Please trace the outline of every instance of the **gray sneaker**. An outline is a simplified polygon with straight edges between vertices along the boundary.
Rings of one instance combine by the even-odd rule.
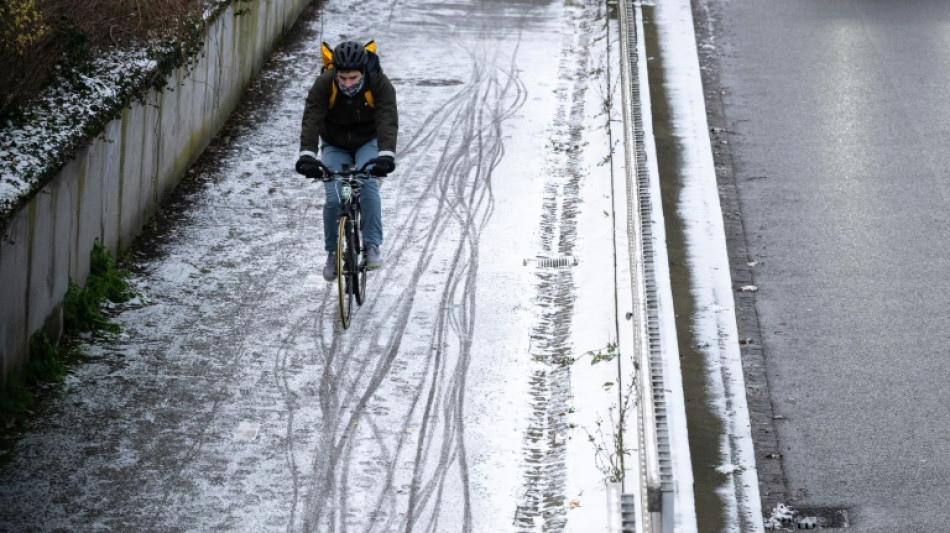
[[[328,281],[333,281],[336,277],[336,255],[335,251],[333,251],[328,253],[327,261],[323,269],[323,277]]]
[[[369,269],[376,269],[382,267],[383,263],[381,256],[380,246],[371,244],[367,246],[366,255],[366,267]]]

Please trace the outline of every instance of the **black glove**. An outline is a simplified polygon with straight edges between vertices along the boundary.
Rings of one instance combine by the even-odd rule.
[[[378,177],[384,177],[395,170],[395,164],[394,157],[385,155],[371,159],[368,163],[373,165],[369,167],[368,172],[372,175]]]
[[[319,161],[315,158],[309,155],[302,155],[296,163],[295,168],[297,172],[310,178],[317,179],[322,179],[324,176],[324,171]]]

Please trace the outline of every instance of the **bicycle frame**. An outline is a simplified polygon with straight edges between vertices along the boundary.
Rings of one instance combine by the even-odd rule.
[[[336,260],[337,283],[339,299],[339,313],[344,329],[348,328],[354,299],[359,307],[365,302],[366,281],[366,268],[362,235],[360,200],[361,187],[364,180],[375,177],[366,172],[367,165],[358,170],[347,164],[339,171],[332,171],[320,162],[325,174],[324,181],[332,181],[339,182],[340,208],[338,219],[338,230]]]

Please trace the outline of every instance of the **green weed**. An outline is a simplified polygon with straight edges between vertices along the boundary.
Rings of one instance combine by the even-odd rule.
[[[35,402],[32,392],[26,387],[20,379],[16,378],[10,378],[2,390],[0,390],[0,423],[2,428],[21,427],[26,423],[27,417]]]
[[[29,361],[27,371],[27,380],[34,383],[39,382],[58,383],[62,382],[66,375],[66,367],[60,353],[44,332],[41,330],[33,333],[29,341]]]
[[[92,286],[92,290],[100,297],[116,303],[128,302],[135,294],[128,283],[129,272],[117,268],[108,250],[96,240],[91,253],[90,275],[86,286]]]
[[[630,412],[636,402],[634,385],[632,381],[622,396],[619,403],[609,407],[608,421],[598,418],[595,423],[597,428],[592,432],[586,429],[589,441],[594,448],[595,459],[595,465],[604,477],[605,482],[622,482],[626,473],[625,460],[633,451],[623,438],[629,420]]]
[[[97,239],[90,254],[90,272],[85,287],[80,287],[70,280],[63,306],[65,332],[67,336],[83,332],[101,332],[119,333],[120,327],[108,321],[102,312],[102,305],[107,300],[117,303],[126,302],[136,295],[128,283],[129,272],[117,268],[108,250]],[[38,330],[32,334],[29,340],[29,359],[22,377],[10,377],[0,392],[0,428],[22,427],[36,402],[31,388],[44,383],[62,383],[67,373],[67,358],[76,359],[78,349],[75,343],[66,342],[57,347],[42,330]]]
[[[81,288],[70,280],[64,303],[64,323],[66,331],[71,332],[97,331],[114,329],[102,314],[100,307],[100,299],[87,287]]]
[[[64,319],[66,330],[71,333],[80,332],[94,332],[105,331],[111,333],[119,333],[119,326],[108,321],[102,313],[102,305],[106,300],[116,303],[121,303],[129,300],[136,295],[128,283],[129,273],[116,267],[109,251],[96,240],[90,255],[90,271],[86,285],[81,288],[70,280],[64,303]]]

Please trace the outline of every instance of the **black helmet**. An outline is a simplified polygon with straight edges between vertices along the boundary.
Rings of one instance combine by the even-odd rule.
[[[368,56],[364,47],[358,43],[353,41],[347,41],[341,43],[333,50],[332,59],[333,66],[338,70],[365,70],[368,60]]]

